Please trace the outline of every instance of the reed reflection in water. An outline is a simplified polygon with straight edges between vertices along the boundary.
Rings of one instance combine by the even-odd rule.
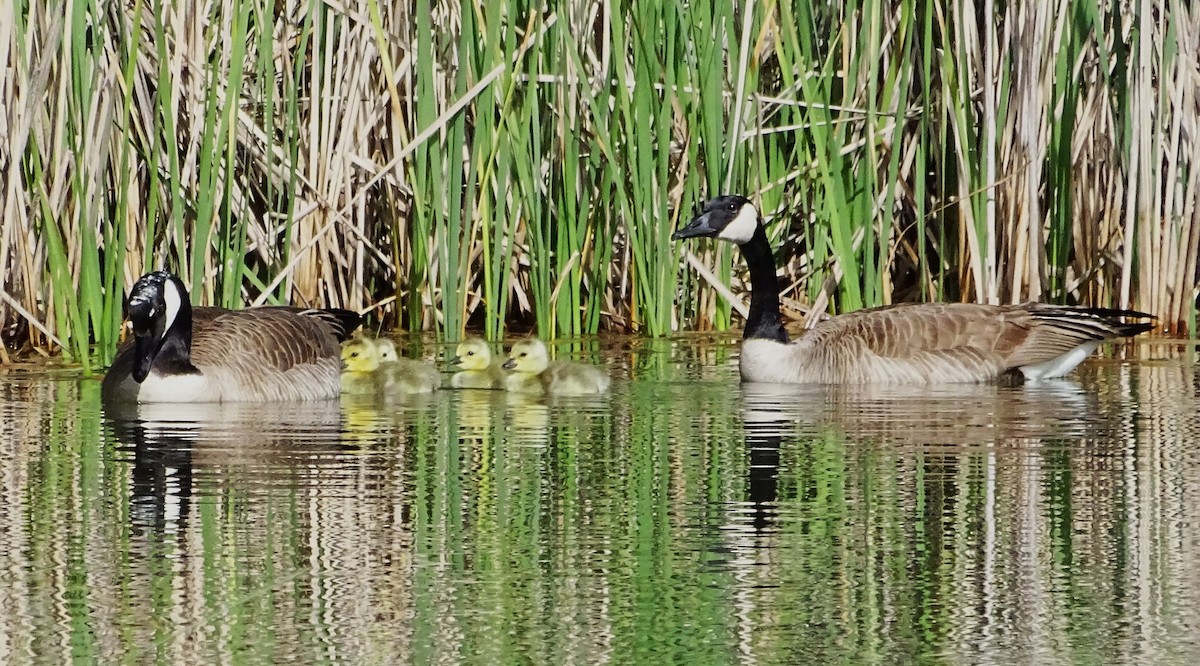
[[[696,663],[890,663],[929,659],[958,663],[1192,663],[1200,654],[1193,628],[1200,619],[1200,502],[1200,393],[1194,356],[1145,344],[1140,361],[1087,363],[1071,380],[1011,388],[984,386],[859,388],[739,386],[732,364],[736,346],[679,340],[644,343],[608,358],[619,378],[608,397],[541,400],[489,391],[449,391],[406,402],[356,398],[320,405],[152,406],[105,413],[98,402],[98,383],[70,373],[11,372],[0,383],[0,550],[1,662],[318,663],[639,663],[654,660]]]

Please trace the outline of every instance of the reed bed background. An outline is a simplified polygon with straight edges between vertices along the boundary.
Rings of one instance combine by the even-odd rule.
[[[469,327],[495,338],[516,327],[551,337],[616,330],[658,335],[684,328],[723,328],[733,324],[730,302],[714,284],[745,288],[730,248],[673,244],[668,236],[698,201],[718,192],[747,193],[769,216],[791,308],[842,311],[903,300],[1052,301],[1136,307],[1157,314],[1169,332],[1197,331],[1200,174],[1200,7],[1164,0],[967,1],[659,3],[600,0],[378,3],[218,0],[197,3],[0,0],[0,195],[2,203],[0,322],[6,347],[58,348],[85,365],[107,363],[119,334],[123,291],[144,271],[169,266],[191,284],[195,302],[235,306],[272,302],[334,304],[373,312],[380,325],[434,331],[452,340]]]

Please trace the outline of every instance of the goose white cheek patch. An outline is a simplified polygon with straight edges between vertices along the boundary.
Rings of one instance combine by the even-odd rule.
[[[743,205],[731,222],[718,234],[718,238],[735,243],[740,245],[750,241],[758,225],[758,213],[752,205]]]
[[[164,333],[171,328],[180,310],[182,301],[182,296],[177,285],[173,281],[169,280],[164,283],[163,295],[165,306],[165,324],[163,328]]]

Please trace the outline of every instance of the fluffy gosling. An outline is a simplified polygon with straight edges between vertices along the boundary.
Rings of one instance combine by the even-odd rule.
[[[460,342],[456,348],[455,355],[449,363],[461,369],[451,377],[451,386],[455,388],[502,389],[506,387],[507,374],[502,367],[503,360],[493,361],[491,351],[487,342],[479,338],[471,337]]]
[[[587,364],[565,361],[550,361],[545,343],[536,339],[529,339],[515,343],[503,365],[510,372],[505,387],[510,391],[526,393],[565,395],[577,395],[598,394],[606,392],[611,382],[610,378],[601,368]]]
[[[343,347],[342,358],[345,368],[342,374],[342,392],[353,394],[410,394],[429,393],[441,387],[441,377],[437,369],[419,361],[403,358],[399,355],[394,343],[391,339],[382,338],[374,340],[362,339],[349,342]]]

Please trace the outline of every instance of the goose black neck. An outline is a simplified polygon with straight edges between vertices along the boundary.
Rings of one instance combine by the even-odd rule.
[[[161,346],[156,356],[155,365],[162,372],[166,374],[188,374],[200,372],[191,362],[192,330],[192,309],[186,297],[181,304],[180,309],[170,327],[165,333]]]
[[[741,245],[741,250],[750,271],[751,287],[751,302],[743,337],[745,339],[768,339],[786,343],[790,340],[782,324],[780,293],[773,254],[764,230],[760,223],[749,241]]]

